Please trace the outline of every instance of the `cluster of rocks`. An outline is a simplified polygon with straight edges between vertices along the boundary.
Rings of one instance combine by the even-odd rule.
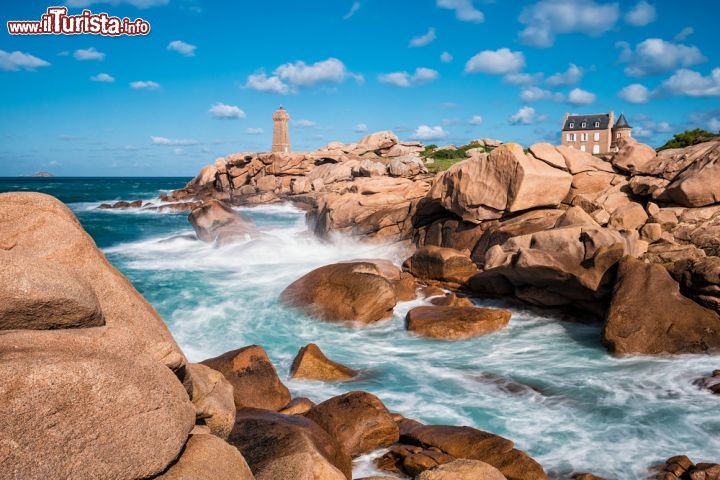
[[[128,201],[122,200],[112,203],[102,203],[96,208],[103,210],[114,210],[137,209],[162,212],[173,211],[175,212],[190,211],[202,205],[202,201],[177,201],[173,200],[168,203],[159,204],[157,205],[152,202],[144,202],[141,200]],[[170,197],[164,196],[168,199]]]
[[[720,479],[720,464],[704,463],[694,463],[686,456],[682,455],[669,458],[664,464],[660,465],[656,468],[657,471],[655,475],[650,478],[653,480],[716,480]]]

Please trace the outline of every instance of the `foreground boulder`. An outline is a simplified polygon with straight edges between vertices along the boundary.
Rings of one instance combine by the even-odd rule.
[[[328,359],[316,344],[312,343],[306,346],[301,348],[293,361],[290,371],[291,378],[306,379],[324,381],[342,381],[349,380],[357,376],[358,372],[341,364]]]
[[[506,477],[496,468],[484,462],[473,460],[455,460],[455,461],[441,465],[432,469],[425,471],[418,476],[416,480],[506,480]]]
[[[500,436],[485,432],[469,427],[414,425],[403,432],[400,440],[404,443],[421,446],[425,448],[434,447],[448,454],[460,459],[480,460],[496,468],[509,480],[547,480],[547,476],[542,467],[525,453],[515,448],[513,442]]]
[[[717,480],[720,476],[720,464],[706,463],[694,463],[686,455],[679,455],[668,459],[664,464],[658,467],[656,475],[652,476],[650,480],[681,480],[685,479],[696,480]]]
[[[187,389],[191,394],[191,399],[196,409],[196,421],[207,426],[212,434],[222,438],[227,438],[234,424],[235,413],[234,392],[232,384],[219,372],[201,364],[188,364],[186,368],[185,384]]]
[[[607,316],[603,335],[603,339],[611,352],[622,354],[662,354],[695,353],[713,351],[720,349],[720,315],[699,305],[682,295],[678,284],[661,265],[647,264],[635,259],[626,257],[619,264],[616,282]]]
[[[353,321],[368,323],[388,318],[392,315],[392,311],[397,302],[396,290],[374,263],[360,261],[327,265],[314,270],[292,283],[282,292],[280,299],[283,303],[301,310],[310,316],[329,321]]]
[[[399,439],[399,430],[391,414],[377,397],[367,392],[354,391],[339,396],[333,397],[313,407],[305,416],[319,425],[339,442],[344,451],[352,456],[356,456],[373,450],[391,445]]]
[[[410,445],[396,444],[385,454],[382,457],[375,459],[375,463],[379,470],[396,473],[404,473],[413,477],[428,469],[454,461],[455,457],[442,452],[436,449],[423,449],[422,447]]]
[[[501,309],[480,308],[472,306],[422,306],[411,309],[406,316],[406,326],[407,330],[422,336],[439,339],[452,340],[466,339],[495,331],[507,325],[511,316],[509,311]]]
[[[312,421],[297,415],[287,415],[256,409],[240,409],[237,414],[235,425],[227,442],[238,448],[249,465],[257,480],[297,479],[302,480],[343,480],[352,478],[351,459],[328,433]]]
[[[418,279],[427,281],[430,280],[462,284],[470,277],[478,272],[477,267],[470,257],[462,252],[453,249],[434,246],[427,246],[418,250],[409,258],[404,262],[403,267]]]
[[[251,220],[233,210],[224,202],[217,200],[210,200],[192,210],[188,218],[199,239],[206,242],[216,242],[219,246],[240,241],[247,241],[258,236],[259,232]]]
[[[217,357],[205,360],[200,363],[222,373],[233,387],[235,408],[250,407],[277,411],[287,405],[291,398],[289,390],[280,380],[274,367],[263,348],[254,344],[243,348],[227,352]]]
[[[157,478],[163,480],[256,480],[239,450],[213,435],[207,434],[191,435],[180,458],[170,468],[167,472]]]

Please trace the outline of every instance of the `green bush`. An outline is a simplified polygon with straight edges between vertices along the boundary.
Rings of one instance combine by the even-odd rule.
[[[720,134],[715,134],[699,128],[692,130],[687,130],[681,133],[675,134],[673,138],[657,149],[659,151],[672,148],[682,148],[686,147],[707,141],[720,137]]]

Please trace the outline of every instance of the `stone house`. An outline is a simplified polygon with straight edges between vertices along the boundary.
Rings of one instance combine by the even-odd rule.
[[[607,113],[583,115],[571,115],[565,112],[561,136],[561,145],[598,155],[610,153],[617,150],[617,141],[621,138],[631,137],[632,130],[623,113],[615,122],[614,111]]]

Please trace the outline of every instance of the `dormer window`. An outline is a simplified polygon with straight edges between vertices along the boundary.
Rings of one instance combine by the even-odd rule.
[[[586,128],[586,122],[582,122],[581,126],[582,128]]]
[[[574,123],[570,122],[572,123],[569,123],[569,128],[572,128],[570,129],[574,128]]]
[[[596,128],[600,127],[600,122],[598,121],[595,122],[595,126]]]

